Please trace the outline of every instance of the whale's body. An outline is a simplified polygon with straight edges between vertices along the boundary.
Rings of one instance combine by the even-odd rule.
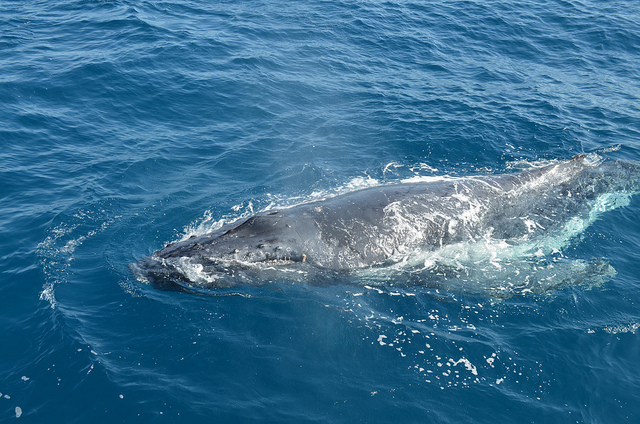
[[[617,205],[600,207],[595,204],[604,196],[619,194],[627,197],[639,191],[640,167],[635,164],[618,161],[603,161],[597,156],[578,155],[567,161],[518,173],[461,178],[445,178],[424,182],[411,182],[366,188],[322,200],[281,209],[269,210],[227,225],[213,232],[171,244],[132,265],[132,270],[138,279],[167,287],[179,281],[179,286],[226,287],[250,280],[260,280],[260,273],[315,268],[340,272],[394,263],[418,251],[432,251],[457,243],[471,243],[487,239],[500,240],[510,247],[547,235],[568,232],[568,223],[576,219],[586,223],[598,208],[611,209]]]

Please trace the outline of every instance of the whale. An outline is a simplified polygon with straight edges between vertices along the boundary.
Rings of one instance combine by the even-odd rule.
[[[443,251],[448,246],[477,244],[492,240],[495,246],[527,246],[529,256],[559,250],[603,212],[627,205],[631,197],[640,191],[640,164],[618,160],[606,160],[597,154],[580,154],[569,159],[517,172],[456,177],[435,177],[373,186],[288,207],[269,209],[225,225],[211,232],[172,243],[129,266],[137,280],[165,289],[189,291],[230,287],[242,284],[299,278],[303,280],[312,275],[342,275],[365,269],[382,269],[397,265],[416,255]],[[562,239],[560,245],[540,241]]]

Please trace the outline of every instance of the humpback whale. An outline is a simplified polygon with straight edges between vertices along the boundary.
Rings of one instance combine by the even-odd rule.
[[[600,213],[627,204],[630,197],[640,191],[640,165],[616,160],[605,160],[595,154],[580,154],[568,160],[521,172],[478,176],[433,178],[428,181],[406,182],[370,187],[291,207],[268,210],[223,226],[215,231],[171,244],[129,266],[136,278],[159,287],[190,291],[196,288],[221,288],[299,275],[312,271],[346,273],[363,269],[382,268],[399,263],[420,252],[434,252],[459,243],[474,243],[490,240],[497,241],[499,246],[519,246],[531,255],[543,255],[561,249],[563,244],[585,229]],[[555,244],[540,242],[550,238],[559,242]]]

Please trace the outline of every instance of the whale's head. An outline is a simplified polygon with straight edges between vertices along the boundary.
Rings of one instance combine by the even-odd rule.
[[[304,227],[281,211],[274,210],[266,212],[236,223],[231,224],[211,233],[200,236],[193,236],[188,239],[168,245],[153,254],[130,265],[131,270],[137,279],[161,288],[182,290],[194,284],[198,287],[220,288],[256,281],[255,274],[264,274],[265,270],[283,269],[307,262],[307,253],[305,253],[305,239],[299,234]]]

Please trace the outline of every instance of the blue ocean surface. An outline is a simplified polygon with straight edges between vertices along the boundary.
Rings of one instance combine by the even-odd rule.
[[[408,284],[375,269],[366,276],[338,277],[326,284],[280,280],[197,294],[163,290],[135,279],[128,265],[172,243],[271,208],[295,205],[368,187],[408,181],[510,173],[552,164],[585,152],[605,160],[640,161],[640,11],[636,1],[564,0],[484,1],[230,0],[216,1],[0,1],[0,422],[68,423],[103,422],[446,423],[640,423],[640,196],[629,195],[581,227],[554,254],[564,273],[547,273],[545,290],[519,290],[545,252],[525,262],[491,264],[510,271],[503,280],[466,261],[453,277],[422,272]],[[604,271],[583,280],[570,270],[581,264],[601,264]],[[466,290],[464,272],[474,274],[473,290]],[[464,247],[477,255],[487,249],[481,243]]]

